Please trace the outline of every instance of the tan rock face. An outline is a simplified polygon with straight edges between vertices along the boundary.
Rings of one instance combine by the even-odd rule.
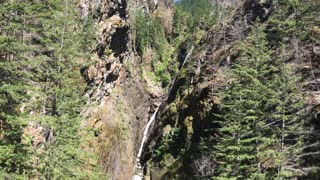
[[[137,1],[117,0],[103,0],[99,1],[87,0],[80,0],[83,18],[93,13],[98,13],[98,17],[96,20],[97,33],[96,31],[97,45],[91,58],[96,63],[82,70],[82,75],[90,87],[86,94],[89,98],[87,105],[88,108],[81,112],[86,117],[82,123],[82,127],[93,128],[93,133],[82,132],[84,137],[90,137],[87,142],[82,145],[86,150],[91,151],[99,155],[99,163],[102,167],[103,171],[112,175],[112,179],[131,179],[133,174],[133,169],[135,165],[135,158],[142,135],[143,128],[147,122],[156,99],[151,98],[150,92],[158,86],[152,87],[143,80],[142,73],[142,69],[141,60],[135,56],[130,43],[130,31],[128,23],[128,8],[135,6],[143,6],[144,2]],[[157,95],[152,97],[160,98],[162,93],[157,91]]]
[[[171,34],[172,33],[173,19],[174,13],[172,9],[162,5],[163,6],[159,6],[155,12],[156,14],[160,19],[165,29],[165,31],[167,34]]]
[[[320,92],[316,91],[313,92],[312,91],[308,97],[308,104],[313,105],[320,105]]]
[[[36,148],[40,145],[44,143],[46,141],[43,135],[43,127],[40,126],[36,123],[32,122],[31,121],[25,129],[24,127],[24,138],[22,139],[22,143],[31,143],[34,148]]]

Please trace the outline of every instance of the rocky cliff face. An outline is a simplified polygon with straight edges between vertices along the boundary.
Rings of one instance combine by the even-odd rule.
[[[98,1],[82,0],[80,5],[83,18],[88,18],[88,16],[93,16],[98,30],[96,34],[97,40],[97,45],[91,58],[96,63],[81,70],[83,76],[90,87],[87,92],[89,99],[87,103],[87,109],[83,110],[86,119],[83,123],[84,127],[94,128],[94,132],[83,135],[91,138],[85,146],[87,150],[92,151],[99,154],[99,160],[104,172],[111,174],[112,179],[131,179],[134,170],[136,154],[138,150],[142,136],[142,131],[155,107],[159,105],[162,95],[162,89],[154,83],[147,83],[143,77],[142,72],[142,60],[133,49],[129,20],[130,16],[130,9],[137,8],[141,8],[150,13],[158,7],[158,1],[145,2],[147,1],[107,0]],[[163,1],[159,5],[164,8],[171,6],[167,1]]]
[[[149,153],[145,155],[145,160],[148,165],[148,172],[152,179],[193,179],[192,165],[195,154],[200,153],[197,148],[209,125],[212,113],[218,112],[219,100],[217,93],[224,90],[229,81],[224,75],[225,70],[230,68],[232,64],[238,58],[237,49],[237,45],[239,41],[245,39],[248,33],[252,32],[252,25],[259,21],[259,22],[267,25],[267,34],[272,35],[273,24],[270,19],[277,16],[283,7],[270,0],[266,1],[254,0],[246,0],[233,14],[228,20],[217,25],[206,33],[199,44],[197,44],[189,61],[176,80],[169,94],[166,104],[161,109],[158,115],[152,139],[150,140],[148,149]],[[313,83],[319,77],[317,73],[313,73],[313,69],[320,65],[314,60],[320,57],[316,52],[319,46],[307,40],[299,42],[299,49],[295,48],[294,37],[292,34],[288,34],[286,38],[288,43],[288,55],[293,59],[297,58],[297,50],[300,54],[299,57],[300,61],[296,64],[304,74],[304,82],[312,86],[305,86],[306,95],[308,93],[310,99],[316,100],[318,96]],[[317,28],[318,26],[310,25],[306,25],[307,29]],[[295,14],[289,11],[286,17],[291,18]],[[315,118],[318,118],[317,112]],[[318,102],[312,104],[320,104]]]

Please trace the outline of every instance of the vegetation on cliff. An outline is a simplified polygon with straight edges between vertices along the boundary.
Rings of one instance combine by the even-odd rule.
[[[133,9],[131,15],[131,26],[133,33],[133,38],[135,49],[143,59],[143,61],[151,61],[152,69],[148,74],[161,83],[163,87],[167,87],[173,79],[182,63],[184,57],[191,46],[193,44],[199,40],[206,30],[218,21],[219,14],[221,14],[224,9],[219,6],[215,6],[208,0],[200,0],[196,1],[190,0],[184,0],[179,2],[171,9],[167,10],[160,8],[153,13],[147,14],[144,12],[142,8]]]
[[[141,161],[147,176],[153,179],[319,179],[320,160],[319,125],[319,96],[320,20],[319,15],[320,3],[316,0],[243,0],[240,6],[235,8],[231,0],[178,0],[173,7],[171,1],[120,1],[116,0],[96,1],[81,1],[77,4],[70,0],[0,0],[0,178],[9,179],[87,179],[130,178],[134,172],[135,153],[144,122],[155,105],[154,99],[160,99],[161,93],[152,93],[149,89],[161,84],[160,91],[169,89],[168,98],[161,105],[145,149]],[[86,113],[88,120],[84,122],[82,114],[86,102],[91,105],[98,104]],[[149,78],[158,83],[148,84]],[[91,99],[87,102],[86,95]],[[84,80],[80,73],[86,76]]]
[[[168,104],[159,117],[162,122],[157,125],[164,130],[156,132],[165,134],[160,136],[155,135],[154,140],[151,144],[149,165],[151,176],[159,178],[216,179],[284,179],[297,178],[318,179],[319,162],[317,163],[319,151],[317,140],[318,125],[316,125],[318,109],[314,107],[317,89],[314,82],[318,77],[316,68],[319,64],[314,60],[320,56],[315,51],[318,46],[319,38],[315,30],[319,27],[318,12],[319,4],[315,1],[262,1],[248,0],[221,23],[209,30],[202,38],[184,72],[177,78],[178,82],[169,95]],[[200,28],[199,23],[195,28]]]

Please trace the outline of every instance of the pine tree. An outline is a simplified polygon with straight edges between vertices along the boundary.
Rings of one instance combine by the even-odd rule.
[[[79,115],[83,104],[83,94],[85,85],[79,83],[81,78],[80,71],[81,65],[79,60],[87,57],[88,50],[92,42],[91,33],[84,27],[90,27],[90,23],[81,21],[73,1],[67,0],[52,0],[44,1],[32,0],[28,1],[20,0],[1,2],[0,12],[5,16],[1,16],[0,47],[1,60],[0,65],[0,118],[1,122],[0,127],[0,177],[16,178],[25,177],[32,177],[54,179],[99,177],[100,173],[94,173],[96,167],[82,160],[88,155],[80,149],[81,140],[79,135],[81,116]],[[48,132],[46,139],[40,150],[32,149],[30,141],[22,142],[24,134],[23,129],[26,124],[30,120],[40,125]],[[27,110],[32,110],[34,116],[18,109],[26,103],[30,104]],[[36,150],[32,155],[31,150]],[[33,96],[32,100],[27,96]]]
[[[220,114],[216,114],[213,127],[213,130],[219,137],[214,139],[211,153],[218,163],[217,179],[224,178],[257,179],[289,177],[294,174],[290,169],[288,163],[292,157],[298,154],[298,150],[301,143],[303,124],[300,114],[303,107],[303,99],[299,92],[299,88],[296,84],[297,80],[293,75],[293,72],[283,60],[278,57],[268,48],[265,34],[263,31],[263,26],[255,26],[253,36],[251,36],[242,45],[240,49],[241,53],[241,58],[236,62],[232,71],[232,76],[235,80],[229,88],[221,94],[222,102],[222,110]]]
[[[265,105],[265,111],[268,112],[268,123],[264,127],[270,126],[272,130],[272,136],[270,137],[274,139],[273,149],[276,155],[274,159],[277,167],[276,173],[278,178],[282,178],[299,175],[295,168],[300,167],[300,165],[297,158],[301,152],[301,149],[303,144],[304,130],[306,132],[304,119],[306,114],[305,109],[305,102],[303,97],[301,88],[299,85],[300,78],[295,69],[294,65],[286,62],[287,57],[285,55],[285,46],[282,46],[276,60],[273,61],[273,73],[271,76],[272,81],[268,83],[268,87],[270,90],[268,94],[269,99]]]
[[[29,162],[31,153],[28,144],[23,142],[22,141],[23,128],[26,124],[23,120],[23,115],[18,111],[22,101],[26,101],[28,98],[26,94],[27,84],[27,79],[32,75],[24,70],[28,67],[30,60],[27,55],[30,53],[30,48],[24,40],[24,28],[25,24],[22,16],[25,12],[25,5],[23,1],[9,1],[7,2],[1,2],[0,12],[3,16],[0,17],[1,24],[0,37],[0,176],[6,177],[19,178],[19,175],[27,173],[30,168]],[[16,176],[11,176],[12,172],[18,175]]]
[[[44,77],[40,76],[38,80],[42,86],[43,101],[42,108],[42,118],[41,122],[49,129],[49,138],[45,145],[45,153],[38,155],[41,157],[40,174],[48,179],[55,178],[65,178],[80,177],[87,174],[81,168],[83,164],[82,159],[84,155],[80,148],[80,143],[79,130],[81,117],[79,116],[83,102],[84,84],[79,84],[80,76],[79,70],[81,66],[78,62],[77,58],[81,58],[85,56],[83,46],[84,38],[79,36],[82,32],[82,26],[79,25],[80,17],[76,15],[75,8],[71,1],[67,0],[61,1],[48,1],[51,8],[51,12],[41,12],[44,14],[51,14],[51,16],[46,16],[41,22],[45,32],[42,36],[42,41],[45,42],[44,51],[45,58],[41,65],[43,70]]]
[[[252,178],[261,173],[261,168],[259,162],[259,157],[261,153],[261,146],[268,141],[262,134],[263,118],[266,114],[262,111],[267,91],[268,90],[264,81],[265,81],[265,76],[271,72],[267,65],[270,64],[271,56],[270,58],[271,52],[267,50],[264,34],[258,28],[255,38],[250,39],[248,43],[242,44],[242,59],[237,63],[232,71],[233,75],[233,78],[237,80],[222,94],[222,114],[216,115],[219,119],[214,122],[217,127],[214,131],[218,133],[220,137],[215,140],[216,145],[214,145],[212,154],[216,159],[217,162],[221,162],[219,177]],[[254,46],[246,46],[253,41]]]

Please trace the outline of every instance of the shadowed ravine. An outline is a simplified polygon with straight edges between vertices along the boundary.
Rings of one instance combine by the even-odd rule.
[[[137,156],[136,155],[136,160],[135,173],[133,177],[133,180],[141,180],[143,177],[143,169],[140,160],[142,153],[143,155],[143,150],[145,143],[148,138],[149,131],[152,123],[154,122],[158,111],[160,106],[158,106],[153,114],[149,120],[144,130],[143,135]],[[189,50],[188,50],[186,55],[184,59],[180,69],[176,77],[172,82],[171,88],[169,89],[169,93],[174,85],[177,77],[181,72],[181,71],[185,64],[188,60],[192,53],[194,49],[194,48],[193,44]]]
[[[273,179],[320,180],[320,0],[75,0],[0,0],[0,180],[23,179],[154,180],[254,179]]]

